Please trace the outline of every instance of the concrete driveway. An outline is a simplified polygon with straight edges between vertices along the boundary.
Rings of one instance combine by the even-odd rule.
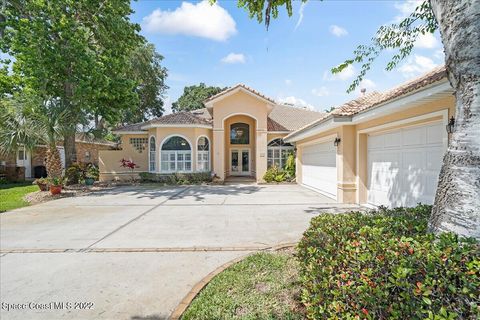
[[[321,212],[350,210],[351,206],[334,204],[331,199],[296,185],[261,186],[253,185],[231,185],[227,186],[154,187],[117,188],[82,197],[62,199],[1,214],[0,265],[0,280],[1,319],[166,319],[179,302],[198,281],[222,264],[240,256],[276,245],[298,241],[313,216]],[[4,310],[15,305],[23,310]]]

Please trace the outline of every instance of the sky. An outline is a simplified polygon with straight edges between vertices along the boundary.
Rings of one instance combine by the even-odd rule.
[[[299,1],[294,3],[293,14],[290,18],[285,10],[281,10],[278,18],[272,21],[267,32],[265,26],[250,18],[245,10],[237,7],[237,1],[220,0],[213,7],[208,1],[140,0],[132,3],[132,20],[141,25],[141,33],[147,40],[155,45],[157,51],[164,56],[163,64],[168,70],[167,84],[169,88],[165,97],[167,113],[171,110],[171,103],[180,97],[184,87],[202,82],[210,85],[223,87],[243,83],[278,101],[320,111],[326,110],[355,98],[360,94],[359,89],[347,95],[346,90],[359,71],[361,65],[354,65],[338,75],[331,75],[330,69],[351,57],[357,45],[367,44],[381,25],[401,20],[415,8],[417,1],[309,1],[303,4]],[[412,54],[394,70],[385,72],[385,67],[394,52],[386,52],[380,56],[366,76],[361,86],[369,92],[386,90],[430,70],[444,61],[443,49],[438,34],[429,34],[419,38]]]

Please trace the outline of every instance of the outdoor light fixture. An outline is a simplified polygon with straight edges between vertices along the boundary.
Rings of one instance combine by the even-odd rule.
[[[337,147],[338,147],[339,143],[340,145],[341,139],[338,137],[336,137],[334,141],[334,146]]]
[[[454,130],[455,122],[455,118],[452,116],[449,120],[448,124],[446,126],[446,130],[448,134],[452,134]]]

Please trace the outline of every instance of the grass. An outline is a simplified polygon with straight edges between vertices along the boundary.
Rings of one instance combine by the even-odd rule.
[[[27,182],[24,183],[16,183],[4,184],[0,185],[0,212],[3,212],[14,209],[27,206],[30,204],[22,198],[27,194],[38,190],[38,186],[37,186]]]
[[[305,318],[303,307],[299,301],[300,289],[298,274],[298,264],[291,252],[279,252],[271,253],[261,252],[250,256],[238,263],[233,265],[215,277],[198,295],[183,315],[182,319],[279,319],[292,320]]]

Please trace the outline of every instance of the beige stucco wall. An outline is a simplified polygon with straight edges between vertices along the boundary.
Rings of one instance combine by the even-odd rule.
[[[137,177],[138,172],[143,172],[148,171],[148,141],[144,151],[140,152],[130,144],[130,138],[147,138],[147,134],[141,135],[135,134],[137,135],[122,135],[121,138],[120,150],[99,150],[99,161],[100,181],[104,181],[120,179],[128,179],[132,177]],[[131,170],[120,166],[120,162],[123,158],[135,162],[139,167],[133,170],[133,176]]]
[[[333,129],[329,130],[303,140],[297,141],[297,181],[301,184],[302,145],[309,142],[322,139],[331,135],[335,135],[341,138],[341,142],[337,149],[337,198],[338,202],[349,203],[366,203],[367,197],[367,133],[359,133],[360,130],[367,130],[379,126],[391,124],[397,121],[402,121],[407,122],[396,125],[389,126],[388,130],[398,129],[407,126],[429,122],[442,119],[442,116],[436,115],[428,116],[420,120],[414,120],[413,118],[444,110],[448,110],[448,118],[455,115],[455,100],[453,96],[448,96],[398,112],[393,112],[387,116],[381,117],[355,125],[346,125]]]
[[[267,118],[269,113],[272,109],[273,105],[260,98],[251,95],[240,90],[219,100],[214,102],[211,106],[213,114],[214,122],[213,134],[214,138],[214,170],[220,179],[225,179],[228,173],[230,165],[229,161],[230,157],[229,130],[230,123],[238,122],[242,119],[251,125],[251,133],[255,138],[250,140],[251,154],[251,166],[254,171],[257,181],[262,181],[263,176],[267,169],[267,157],[266,153],[267,147]]]
[[[213,146],[213,136],[212,129],[199,127],[168,127],[160,128],[150,128],[144,135],[136,135],[126,134],[121,136],[121,150],[109,151],[99,151],[99,165],[101,176],[101,180],[107,180],[131,178],[131,171],[127,169],[121,168],[119,163],[122,158],[128,159],[133,161],[140,166],[133,173],[145,172],[149,172],[149,144],[151,136],[155,137],[156,149],[156,168],[155,172],[161,173],[160,160],[160,155],[161,145],[170,137],[176,135],[184,137],[190,144],[192,152],[192,171],[197,171],[197,143],[199,137],[205,136],[209,139],[210,145],[210,167],[212,166],[213,160],[212,152]],[[140,152],[133,147],[130,143],[130,138],[148,138],[144,151]],[[136,173],[134,176],[138,176]]]

